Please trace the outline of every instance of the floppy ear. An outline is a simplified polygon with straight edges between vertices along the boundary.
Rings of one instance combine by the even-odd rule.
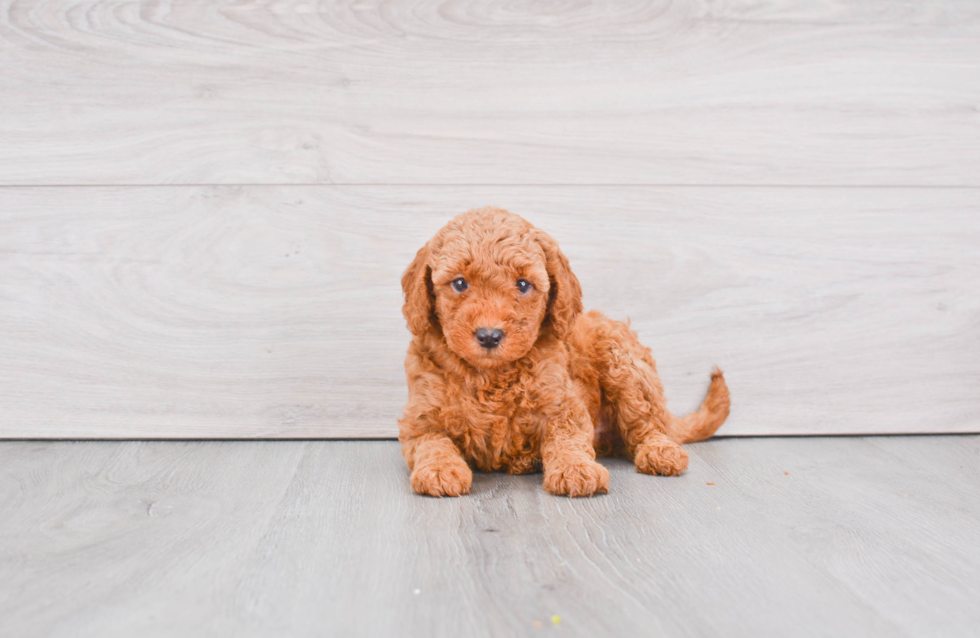
[[[438,322],[434,312],[434,296],[431,279],[431,270],[427,263],[430,251],[428,243],[418,251],[415,258],[403,275],[401,284],[406,298],[402,309],[410,331],[416,336],[420,336],[436,327]]]
[[[556,336],[560,339],[568,338],[575,319],[583,310],[580,283],[570,268],[568,260],[559,248],[557,242],[548,234],[538,230],[536,239],[544,250],[550,286],[549,299],[546,321],[550,321]]]

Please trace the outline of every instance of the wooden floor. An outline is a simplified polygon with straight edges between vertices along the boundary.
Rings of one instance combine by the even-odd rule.
[[[606,460],[612,472],[612,494],[583,501],[543,494],[538,476],[477,475],[470,497],[440,500],[412,495],[396,442],[387,441],[171,442],[0,442],[0,635],[7,636],[535,636],[559,629],[566,636],[976,636],[980,610],[980,435],[926,437],[718,439],[690,446],[692,467],[679,479],[638,476],[624,460]]]

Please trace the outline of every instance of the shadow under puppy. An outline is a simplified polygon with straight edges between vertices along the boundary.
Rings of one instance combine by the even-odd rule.
[[[710,438],[729,414],[729,395],[721,371],[714,371],[706,398],[698,411],[680,419],[669,412],[650,350],[642,345],[626,324],[608,319],[597,311],[582,314],[581,287],[554,239],[517,215],[490,206],[462,214],[448,223],[419,251],[401,280],[406,299],[403,310],[413,337],[405,363],[410,396],[399,424],[402,447],[416,493],[452,497],[468,493],[472,483],[471,465],[483,471],[505,470],[514,475],[544,470],[544,489],[557,495],[588,496],[608,490],[609,472],[595,461],[597,454],[626,454],[641,473],[678,476],[688,465],[688,455],[678,444]]]

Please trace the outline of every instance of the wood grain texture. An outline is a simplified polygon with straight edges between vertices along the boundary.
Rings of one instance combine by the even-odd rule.
[[[673,410],[682,413],[698,406],[713,364],[725,369],[733,397],[733,412],[721,435],[976,431],[980,425],[980,261],[980,189],[858,188],[472,187],[283,187],[0,188],[0,437],[124,438],[391,437],[406,396],[402,362],[409,338],[401,313],[400,275],[416,251],[449,217],[474,205],[499,204],[523,215],[558,238],[583,284],[586,304],[619,319],[631,318],[643,342],[654,350]]]
[[[0,184],[329,183],[497,184],[675,184],[980,185],[980,13],[975,2],[957,0],[847,2],[843,0],[766,0],[759,2],[526,2],[458,0],[352,4],[301,0],[0,0]]]
[[[476,475],[471,497],[437,500],[412,495],[397,444],[393,442],[0,442],[0,623],[4,635],[86,638],[110,635],[359,636],[532,636],[552,629],[552,616],[559,616],[562,636],[621,636],[973,636],[980,621],[980,555],[975,538],[980,521],[980,436],[718,440],[691,445],[691,468],[680,478],[639,476],[626,462],[606,460],[612,475],[610,495],[578,500],[551,497],[540,489],[541,476]]]

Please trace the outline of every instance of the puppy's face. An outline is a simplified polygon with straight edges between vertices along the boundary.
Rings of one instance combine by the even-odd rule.
[[[435,312],[449,348],[472,365],[482,368],[490,368],[519,359],[528,353],[538,338],[539,328],[546,314],[550,287],[543,252],[531,242],[515,250],[514,239],[497,235],[475,245],[465,242],[457,246],[446,246],[432,276]]]
[[[559,338],[565,338],[576,316],[581,310],[581,289],[564,256],[553,239],[518,216],[501,209],[484,208],[460,215],[442,229],[420,251],[401,279],[406,301],[402,310],[414,335],[440,334],[452,351],[473,366],[490,369],[522,358],[531,350],[545,324]]]

